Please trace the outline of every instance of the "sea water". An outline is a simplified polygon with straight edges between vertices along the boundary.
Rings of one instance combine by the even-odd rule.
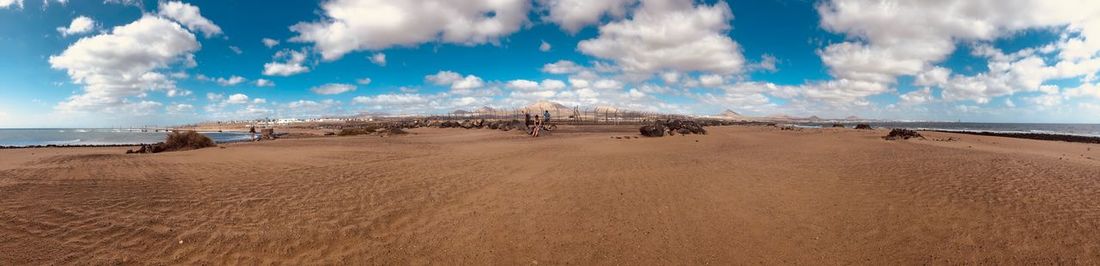
[[[54,145],[61,146],[82,146],[148,144],[162,142],[166,139],[167,132],[163,131],[159,132],[152,131],[148,132],[142,132],[138,130],[115,129],[79,128],[53,128],[51,129],[0,129],[0,147],[16,147]],[[199,132],[219,143],[246,141],[251,138],[251,134],[238,132]]]
[[[1019,133],[1026,134],[1056,134],[1100,137],[1100,124],[1057,124],[1035,123],[981,123],[959,122],[867,122],[866,124],[876,128],[905,128],[917,130],[931,130],[965,132]],[[827,127],[831,126],[831,123],[808,123],[804,125]],[[849,127],[858,123],[843,123]]]

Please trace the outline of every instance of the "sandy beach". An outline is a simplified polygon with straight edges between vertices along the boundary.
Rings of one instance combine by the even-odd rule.
[[[575,130],[535,139],[512,131],[423,128],[410,130],[413,134],[395,137],[325,137],[229,144],[201,150],[156,154],[124,155],[126,148],[48,148],[0,150],[0,265],[83,264],[595,264],[1021,264],[1100,264],[1100,145],[925,132],[926,140],[885,141],[881,130],[825,129],[779,130],[772,127],[710,127],[708,135],[618,139],[614,136],[637,136],[636,126],[612,130]]]

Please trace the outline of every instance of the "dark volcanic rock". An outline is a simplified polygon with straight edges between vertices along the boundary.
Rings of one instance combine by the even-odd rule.
[[[657,124],[643,126],[639,129],[641,134],[642,135],[648,137],[664,137],[666,129],[662,124],[657,123]]]
[[[888,135],[883,138],[889,140],[906,140],[912,138],[925,138],[920,134],[913,130],[897,128],[891,130],[891,131]]]
[[[860,129],[869,130],[873,129],[870,125],[866,124],[857,124],[855,127],[855,129]]]

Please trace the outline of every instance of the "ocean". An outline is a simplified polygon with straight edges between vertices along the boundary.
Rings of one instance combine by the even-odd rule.
[[[18,147],[51,145],[64,146],[126,145],[137,144],[150,144],[164,141],[167,133],[163,132],[149,132],[129,131],[125,129],[66,128],[54,128],[50,129],[0,129],[0,147]],[[199,132],[219,143],[246,141],[252,136],[247,133],[231,132]]]
[[[982,123],[960,122],[868,122],[864,123],[876,128],[905,128],[917,130],[931,130],[965,132],[1017,133],[1024,134],[1053,134],[1083,136],[1100,137],[1100,124],[1056,124],[1034,123]],[[812,127],[830,127],[833,123],[802,123],[801,126]],[[849,127],[862,123],[842,123]]]

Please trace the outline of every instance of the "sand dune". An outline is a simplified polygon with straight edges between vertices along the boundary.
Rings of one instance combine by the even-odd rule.
[[[595,132],[580,129],[540,139],[492,130],[416,129],[405,137],[335,137],[234,144],[194,151],[146,155],[122,155],[126,148],[0,149],[0,264],[247,264],[280,262],[290,264],[732,264],[1057,263],[1100,264],[1100,145],[1091,145],[926,132],[928,138],[956,137],[961,141],[883,141],[884,132],[831,129],[787,131],[761,127],[710,127],[711,135],[626,140],[609,138],[638,132]]]

